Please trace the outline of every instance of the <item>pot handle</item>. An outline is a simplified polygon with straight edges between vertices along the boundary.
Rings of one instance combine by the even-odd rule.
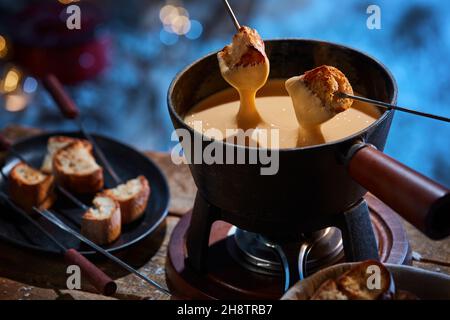
[[[64,117],[71,119],[76,119],[79,115],[79,111],[73,100],[69,96],[66,92],[58,78],[52,74],[48,74],[41,80],[44,86],[53,98]]]
[[[350,176],[357,182],[385,203],[429,237],[436,240],[450,235],[450,190],[434,181],[411,169],[394,159],[381,152],[371,145],[363,143],[358,143],[351,148],[348,157],[348,168]]]

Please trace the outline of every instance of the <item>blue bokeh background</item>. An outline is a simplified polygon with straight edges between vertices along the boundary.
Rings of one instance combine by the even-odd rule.
[[[95,2],[109,15],[106,26],[112,36],[111,64],[107,70],[96,78],[69,88],[71,94],[87,116],[87,126],[92,130],[110,135],[143,149],[169,150],[171,146],[170,135],[172,128],[165,103],[167,89],[174,75],[189,63],[208,53],[221,49],[230,39],[234,30],[220,0],[162,1],[99,1]],[[241,22],[257,29],[265,39],[293,37],[319,39],[344,44],[366,52],[383,62],[393,73],[398,83],[400,105],[450,117],[450,2],[437,0],[381,1],[348,0],[344,1],[320,0],[230,0]],[[406,164],[450,187],[450,124],[404,114],[396,113],[385,152]],[[48,130],[74,128],[73,124],[63,121],[56,113],[52,101],[40,85],[25,110],[18,112],[8,112],[0,105],[0,128],[12,123],[42,127]],[[183,6],[188,10],[190,18],[199,22],[203,30],[197,24],[197,39],[168,35],[162,28],[158,11],[168,3]],[[371,3],[381,7],[381,30],[369,30],[366,26],[367,8]],[[0,13],[7,14],[17,9],[19,2],[26,6],[26,1],[2,1]]]

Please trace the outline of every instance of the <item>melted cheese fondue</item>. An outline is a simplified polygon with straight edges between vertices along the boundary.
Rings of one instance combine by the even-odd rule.
[[[219,60],[220,69],[225,80],[239,92],[240,102],[240,106],[237,115],[237,121],[240,128],[244,129],[255,128],[262,120],[257,109],[255,100],[257,91],[266,83],[269,73],[270,68],[268,59],[264,58],[267,62],[247,67],[238,67],[233,69],[229,69],[223,60]]]
[[[261,129],[273,130],[278,128],[279,141],[272,141],[270,134],[267,140],[255,138],[259,147],[278,148],[289,148],[313,145],[336,140],[347,137],[364,129],[377,120],[381,114],[378,108],[370,104],[354,101],[352,107],[320,125],[316,126],[317,130],[303,130],[298,123],[292,101],[285,88],[285,80],[270,80],[258,91],[255,107],[261,119],[256,126],[256,130]],[[232,129],[247,129],[239,124],[238,117],[240,106],[239,96],[234,88],[229,88],[205,99],[191,109],[185,116],[185,122],[195,129],[212,138],[218,138],[214,133],[220,132],[222,137],[229,138],[233,133]],[[201,121],[201,128],[195,125]]]

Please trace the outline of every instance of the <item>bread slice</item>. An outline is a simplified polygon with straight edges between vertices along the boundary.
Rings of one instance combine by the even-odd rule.
[[[316,291],[310,299],[313,300],[378,300],[393,299],[395,296],[395,288],[392,276],[385,266],[380,262],[373,260],[367,260],[355,266],[336,279],[330,279],[325,281]],[[380,282],[379,288],[371,288],[372,284],[374,284],[369,277],[373,277],[376,273],[374,273],[373,269],[379,270]]]
[[[220,62],[229,69],[252,66],[259,64],[267,63],[268,62],[265,50],[265,46],[264,42],[256,30],[243,25],[233,37],[232,43],[222,49],[218,54],[219,63]]]
[[[369,300],[392,299],[395,290],[392,276],[385,266],[380,262],[373,260],[368,260],[361,263],[351,269],[338,278],[337,283],[338,286],[341,291],[352,300]],[[374,271],[369,269],[370,267],[379,270],[379,288],[370,288],[368,284],[375,284],[369,277],[373,277],[377,274]]]
[[[310,299],[311,300],[349,300],[349,298],[341,291],[338,288],[335,280],[331,279],[329,279],[323,283]]]
[[[52,162],[53,172],[58,183],[70,190],[76,193],[96,193],[102,189],[104,184],[103,173],[103,169],[97,163],[92,153],[92,149],[82,141],[78,140],[71,143],[59,150],[54,154]]]
[[[53,176],[44,173],[38,170],[33,168],[22,162],[20,162],[14,166],[9,175],[9,194],[12,200],[19,206],[29,213],[33,213],[33,206],[42,209],[47,209],[52,206],[56,198],[54,191],[54,180]]]
[[[81,230],[81,234],[95,243],[101,245],[108,244],[116,240],[120,236],[121,230],[121,216],[119,204],[114,200],[105,196],[98,196],[94,198],[93,203],[94,207],[87,210],[87,212],[82,216]]]
[[[353,90],[349,81],[343,73],[338,69],[331,66],[323,65],[305,72],[302,79],[306,85],[322,102],[329,112],[336,114],[344,111],[350,107],[353,101],[351,99],[339,97],[336,93],[341,92],[353,95]]]
[[[84,143],[86,148],[92,150],[92,145],[86,140],[80,139],[64,136],[53,136],[48,139],[47,148],[47,153],[45,157],[41,166],[41,171],[48,174],[52,174],[52,162],[54,154],[59,150],[76,141],[80,141]]]
[[[120,185],[113,189],[108,189],[103,191],[102,194],[112,198],[117,201],[120,205],[122,217],[122,223],[125,224],[132,222],[140,218],[145,211],[150,193],[150,187],[147,179],[141,175],[134,179],[130,180],[125,183]]]

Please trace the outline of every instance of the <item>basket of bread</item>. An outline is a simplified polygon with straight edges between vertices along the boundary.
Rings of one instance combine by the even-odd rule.
[[[428,271],[410,266],[385,264],[374,260],[368,260],[360,263],[345,263],[332,266],[321,270],[296,284],[283,295],[282,300],[407,300],[450,299],[450,277],[444,274]]]

